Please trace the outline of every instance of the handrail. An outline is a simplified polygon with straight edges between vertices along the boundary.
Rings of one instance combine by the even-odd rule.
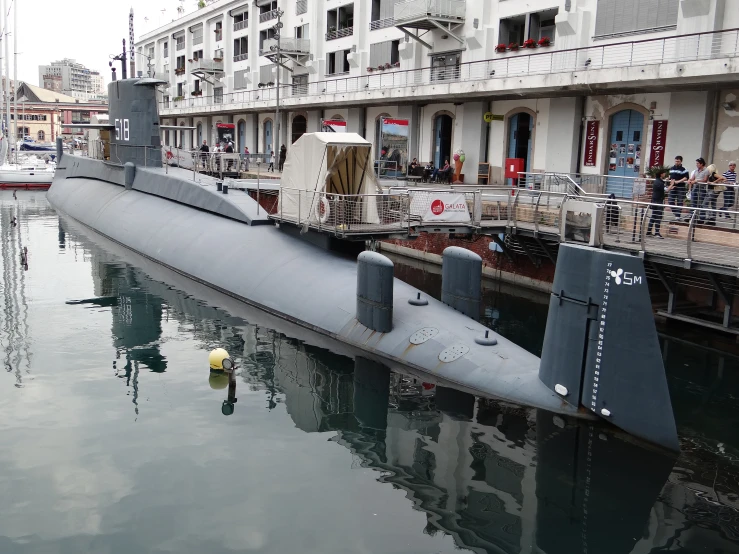
[[[627,42],[612,42],[590,46],[558,50],[550,50],[513,56],[504,56],[478,61],[464,62],[454,68],[466,80],[486,80],[498,78],[508,78],[511,74],[506,70],[512,66],[516,68],[525,68],[528,74],[550,73],[579,70],[587,70],[596,67],[610,67],[643,65],[651,63],[659,63],[668,55],[665,51],[664,44],[671,41],[678,45],[688,43],[687,39],[694,38],[728,36],[733,32],[739,40],[739,28],[732,28],[727,30],[693,33],[677,36],[653,38]],[[336,92],[347,92],[383,88],[389,86],[402,87],[423,84],[424,79],[415,77],[429,72],[428,83],[434,82],[431,76],[438,68],[427,66],[422,68],[399,70],[383,74],[372,74],[311,82],[302,96],[325,94],[331,87]],[[581,61],[577,54],[604,52],[616,48],[627,48],[652,43],[662,43],[664,47],[654,50],[660,52],[655,58],[635,60],[632,55],[624,64],[619,61],[600,66],[596,63],[585,66],[580,64],[591,58],[583,55]],[[682,62],[720,56],[735,57],[739,50],[739,41],[735,39],[726,52],[716,52],[712,50],[707,54],[702,54],[699,47],[694,55],[681,55],[678,61]],[[255,89],[246,92],[253,93],[247,100],[243,99],[244,92],[233,92],[223,96],[240,95],[241,101],[254,101],[261,91]],[[537,61],[546,56],[556,56],[562,67],[556,69],[554,62],[541,64]],[[498,68],[492,76],[486,68]],[[288,95],[292,85],[283,85]],[[477,73],[471,68],[483,68]],[[215,96],[202,97],[207,100]],[[716,42],[710,42],[711,49]],[[516,69],[514,74],[522,74]],[[506,67],[499,68],[500,63]],[[353,87],[350,82],[356,83]]]

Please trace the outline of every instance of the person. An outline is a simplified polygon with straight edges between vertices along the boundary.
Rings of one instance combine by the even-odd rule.
[[[279,171],[281,172],[283,171],[284,163],[285,163],[287,150],[285,145],[283,144],[281,147],[279,157]]]
[[[274,151],[271,151],[270,154],[270,161],[267,172],[268,171],[272,171],[274,174],[274,170],[275,156]]]
[[[654,237],[661,239],[665,238],[660,233],[660,229],[664,211],[665,192],[670,192],[676,185],[671,184],[666,189],[663,177],[665,173],[664,170],[658,170],[652,185],[651,208],[652,212],[647,229],[646,236],[652,236],[652,227],[655,230]]]
[[[200,155],[202,163],[204,168],[207,166],[207,161],[209,150],[207,143],[208,142],[204,139],[202,144],[200,148],[201,155]]]
[[[675,164],[669,169],[670,187],[670,191],[668,197],[668,202],[672,207],[673,218],[677,220],[681,219],[682,208],[686,195],[686,184],[690,176],[689,171],[682,165],[683,161],[683,157],[679,155],[674,159]]]
[[[440,177],[442,180],[446,178],[451,171],[451,168],[449,164],[449,159],[445,159],[444,166],[440,169],[435,169],[432,175],[432,181],[437,181]]]
[[[606,232],[611,233],[611,228],[618,229],[620,215],[619,212],[619,207],[616,201],[616,197],[614,193],[610,193],[605,204],[605,212]]]
[[[723,194],[723,205],[720,209],[723,211],[733,210],[736,194],[736,188],[737,184],[736,179],[736,161],[730,161],[728,165],[728,170],[722,174],[723,176],[726,189]],[[730,218],[730,214],[721,214],[723,217]]]
[[[229,154],[233,154],[234,152],[233,143],[229,140],[226,144],[224,151],[225,153]],[[233,163],[229,156],[229,158],[227,162],[227,171],[230,171]]]
[[[418,167],[419,164],[418,163],[417,158],[413,158],[409,168],[410,169],[409,174],[413,174],[414,170]]]
[[[249,160],[250,153],[248,147],[249,146],[245,146],[244,153],[244,170],[248,172],[249,171],[249,167],[250,159]]]
[[[702,207],[706,209],[704,213],[705,225],[716,225],[716,207],[718,196],[726,187],[721,184],[725,181],[725,178],[717,173],[717,169],[715,165],[711,164],[706,168],[709,173],[707,181],[705,198]]]
[[[706,189],[706,185],[709,175],[704,158],[701,157],[696,160],[696,168],[688,181],[688,185],[690,193],[691,203],[691,208],[700,208],[704,202]],[[702,210],[698,214],[698,223],[701,224],[704,222],[705,214]]]

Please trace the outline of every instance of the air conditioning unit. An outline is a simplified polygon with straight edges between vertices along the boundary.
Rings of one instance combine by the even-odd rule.
[[[219,58],[223,59],[224,55],[223,56],[224,52],[223,49],[216,49],[214,53],[214,58]]]

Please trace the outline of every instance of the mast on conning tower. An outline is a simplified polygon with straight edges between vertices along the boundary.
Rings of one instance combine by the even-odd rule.
[[[134,42],[134,11],[131,7],[129,17],[129,53],[130,77],[133,78],[136,76],[135,69]]]

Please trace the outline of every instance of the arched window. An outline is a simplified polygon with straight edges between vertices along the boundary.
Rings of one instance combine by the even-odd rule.
[[[39,141],[44,141],[45,139],[45,134],[43,130],[39,130],[37,134],[37,137]]]
[[[273,146],[272,125],[272,119],[268,119],[264,121],[263,128],[264,133],[263,140],[263,153],[269,154],[273,150]]]
[[[246,124],[244,120],[239,120],[237,124],[237,139],[236,152],[243,152],[245,145],[245,130]]]
[[[433,131],[433,140],[432,161],[435,167],[440,168],[444,166],[445,161],[449,160],[451,164],[452,135],[453,127],[453,117],[447,113],[439,113],[434,116]]]

